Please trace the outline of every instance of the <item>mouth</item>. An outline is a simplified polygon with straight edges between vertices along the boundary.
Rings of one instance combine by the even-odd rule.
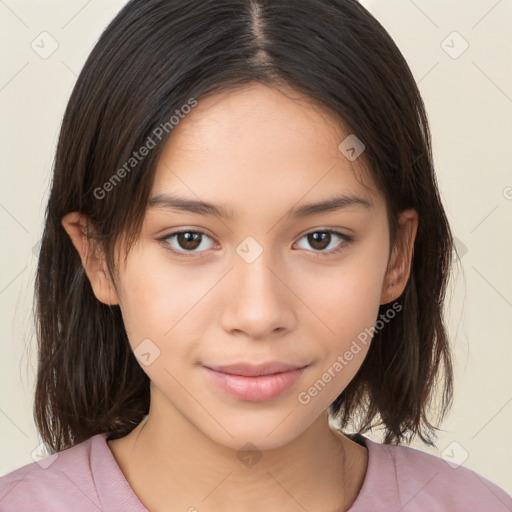
[[[207,368],[227,374],[252,377],[269,375],[291,371],[305,367],[307,364],[298,364],[296,365],[275,361],[263,363],[256,365],[242,362],[230,365],[211,366],[206,366]]]
[[[308,365],[292,365],[284,363],[273,362],[260,365],[251,365],[245,363],[225,366],[203,367],[209,380],[224,392],[241,400],[255,402],[267,401],[276,398],[295,385],[305,369]]]

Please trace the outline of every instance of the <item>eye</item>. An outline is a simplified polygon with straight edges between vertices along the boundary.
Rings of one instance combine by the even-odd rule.
[[[204,247],[204,243],[205,239],[212,240],[205,232],[198,230],[192,230],[186,229],[171,233],[160,239],[160,241],[166,250],[179,256],[189,257],[195,254],[204,252],[208,249],[212,248],[214,244]],[[338,253],[344,249],[352,241],[352,237],[334,230],[325,229],[327,230],[318,230],[305,234],[301,239],[306,238],[309,245],[314,249],[313,253],[317,256],[326,256]],[[334,248],[329,249],[337,239],[342,240],[338,244],[334,244]],[[201,248],[204,250],[196,250]]]
[[[167,250],[180,256],[185,256],[185,257],[194,255],[195,253],[204,252],[203,250],[195,250],[201,247],[205,250],[212,247],[204,247],[204,237],[210,240],[212,239],[204,232],[196,230],[180,230],[172,233],[160,239],[161,242]],[[173,242],[175,242],[173,247]]]
[[[352,241],[352,237],[349,236],[334,230],[318,230],[305,234],[301,239],[307,238],[307,243],[316,250],[315,251],[319,256],[324,254],[329,255],[337,253],[343,250]],[[343,241],[341,243],[335,244],[336,239]],[[330,245],[332,249],[326,250]]]

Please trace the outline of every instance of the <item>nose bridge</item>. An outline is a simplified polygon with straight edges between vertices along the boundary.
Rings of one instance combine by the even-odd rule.
[[[252,261],[239,257],[235,265],[235,278],[237,282],[235,293],[239,301],[248,301],[252,306],[262,310],[278,309],[283,297],[281,286],[274,272],[270,270],[276,265],[272,260],[272,256],[270,250],[264,250]]]
[[[234,261],[234,268],[231,274],[232,284],[223,314],[224,328],[228,330],[240,330],[252,337],[262,337],[267,336],[277,329],[290,327],[294,315],[287,297],[286,288],[279,277],[279,272],[270,250],[265,250],[256,240],[248,238],[238,245]]]
[[[238,284],[237,288],[237,292],[239,296],[246,293],[251,297],[270,295],[266,299],[271,299],[273,295],[280,294],[276,281],[277,279],[275,273],[270,270],[275,267],[275,262],[271,261],[270,251],[265,251],[253,261],[248,262],[242,258],[238,258],[238,260],[235,264],[235,273]]]

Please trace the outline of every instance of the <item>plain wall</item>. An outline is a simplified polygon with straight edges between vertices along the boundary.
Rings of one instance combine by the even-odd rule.
[[[446,211],[457,239],[462,267],[451,284],[446,313],[455,359],[455,404],[441,428],[436,449],[429,449],[416,440],[411,446],[442,456],[466,459],[463,463],[512,493],[512,473],[508,467],[512,456],[512,387],[511,383],[512,339],[510,332],[512,313],[512,279],[510,267],[512,248],[512,89],[510,21],[512,17],[512,1],[372,0],[363,2],[390,33],[405,56],[420,87],[430,117],[438,181]],[[0,475],[32,461],[31,454],[40,442],[31,413],[37,356],[31,311],[36,261],[34,250],[40,238],[53,158],[62,115],[77,76],[97,37],[126,1],[34,1],[12,0],[0,3],[0,36],[4,56],[0,79],[1,137],[2,173],[0,199],[0,223],[3,240],[0,291],[2,357],[0,361],[1,388],[0,395]],[[44,49],[51,49],[52,40],[40,34],[46,30],[59,45],[55,52],[44,60],[30,46],[45,37]],[[379,431],[366,435],[380,442]]]

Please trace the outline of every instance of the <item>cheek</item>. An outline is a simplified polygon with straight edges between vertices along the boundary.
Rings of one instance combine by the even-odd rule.
[[[319,380],[318,388],[312,389],[312,396],[325,386],[327,391],[321,393],[317,406],[324,407],[344,389],[360,368],[368,351],[372,337],[372,330],[377,320],[383,279],[387,262],[386,254],[377,242],[363,244],[335,265],[306,268],[301,270],[302,279],[296,279],[296,283],[302,282],[300,295],[314,314],[308,322],[310,334],[315,340],[315,351],[319,359],[313,376]],[[311,379],[312,386],[316,379]]]
[[[173,264],[162,253],[163,249],[150,247],[143,252],[139,252],[128,260],[128,264],[121,278],[121,307],[126,330],[129,336],[132,347],[136,347],[143,339],[149,338],[160,346],[176,336],[183,338],[183,330],[188,324],[190,319],[194,314],[194,309],[202,299],[208,289],[208,279],[198,277],[196,273],[186,267]]]
[[[314,342],[311,352],[316,354],[317,360],[297,396],[298,403],[309,408],[314,416],[321,413],[348,385],[362,365],[369,349],[372,337],[370,328],[375,325],[379,308],[379,296],[377,289],[378,273],[365,266],[354,265],[345,267],[337,272],[330,272],[330,280],[319,279],[317,274],[315,293],[308,295],[307,304],[316,312],[321,322],[315,318],[308,322],[310,335]],[[322,325],[321,335],[313,326]]]
[[[324,329],[325,334],[317,339],[316,351],[319,357],[319,363],[315,374],[323,383],[329,383],[329,390],[322,394],[321,402],[325,406],[337,396],[353,378],[362,364],[368,351],[372,337],[370,328],[375,325],[379,307],[379,301],[376,297],[375,286],[369,274],[353,272],[339,276],[339,286],[335,288],[316,306],[324,323],[328,326],[330,330]]]
[[[349,255],[338,263],[330,265],[321,266],[315,263],[308,267],[302,268],[299,274],[294,275],[294,288],[310,309],[319,319],[326,336],[333,335],[338,339],[355,334],[360,330],[372,325],[376,319],[379,307],[385,266],[386,261],[382,259],[379,253],[366,253],[362,250]]]

